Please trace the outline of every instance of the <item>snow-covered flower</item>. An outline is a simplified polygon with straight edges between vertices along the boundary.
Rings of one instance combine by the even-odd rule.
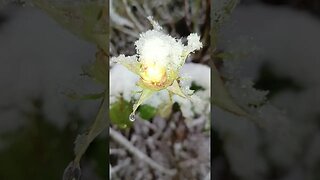
[[[179,78],[179,72],[189,54],[203,47],[198,35],[194,33],[190,34],[187,38],[188,42],[186,46],[182,43],[180,39],[176,39],[166,34],[162,31],[162,27],[150,17],[147,17],[153,26],[153,29],[140,34],[140,38],[135,43],[137,54],[132,56],[121,55],[117,57],[113,57],[111,60],[121,64],[131,71],[139,76],[139,80],[136,85],[143,89],[142,90],[139,100],[134,104],[132,113],[129,119],[133,121],[135,112],[140,105],[155,93],[166,88],[168,90],[170,96],[176,94],[184,98],[190,97],[181,88],[178,82]]]
[[[199,89],[192,94],[189,99],[176,95],[172,95],[171,99],[167,90],[165,89],[158,91],[149,98],[142,103],[153,107],[159,110],[166,104],[174,103],[178,103],[180,107],[183,116],[187,119],[192,119],[195,117],[203,117],[207,119],[209,118],[210,108],[210,67],[202,64],[194,63],[186,63],[181,67],[179,76],[181,77],[180,83],[182,87],[182,91],[186,94],[190,94],[185,91],[190,91],[190,87],[196,85]],[[110,104],[115,103],[119,97],[123,98],[124,100],[128,102],[139,99],[139,96],[135,92],[139,91],[139,87],[135,85],[139,81],[139,77],[125,68],[119,64],[115,64],[110,71]]]

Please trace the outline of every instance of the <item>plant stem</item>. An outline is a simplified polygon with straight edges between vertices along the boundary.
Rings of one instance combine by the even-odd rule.
[[[116,131],[111,128],[109,128],[109,133],[112,138],[120,144],[122,145],[129,151],[140,159],[144,161],[153,168],[160,171],[164,173],[172,176],[176,174],[176,169],[168,169],[162,166],[153,160],[145,154],[131,144],[123,135]]]

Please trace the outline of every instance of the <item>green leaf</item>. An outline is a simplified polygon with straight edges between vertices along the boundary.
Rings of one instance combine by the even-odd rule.
[[[251,120],[255,123],[260,127],[265,127],[264,123],[262,123],[261,118],[257,117],[251,115],[238,105],[230,94],[225,87],[223,82],[218,71],[213,62],[209,62],[211,63],[212,81],[212,89],[213,103],[219,107],[225,110],[240,116],[244,116]],[[230,15],[240,0],[215,0],[215,6],[211,6],[211,28],[211,40],[210,38],[213,60],[215,57],[213,56],[217,47],[217,40],[218,32],[221,26]]]
[[[75,146],[74,151],[76,156],[74,162],[76,165],[80,163],[80,160],[92,141],[106,128],[108,127],[108,107],[107,98],[109,98],[109,95],[106,91],[105,94],[104,99],[103,99],[97,115],[95,120],[88,132],[78,136],[75,142]]]
[[[212,77],[212,87],[213,103],[217,105],[219,107],[225,110],[233,113],[239,115],[243,116],[247,116],[248,114],[247,112],[243,110],[240,106],[238,106],[225,87],[222,80],[221,81],[220,75],[218,71],[214,65],[212,65]]]
[[[213,62],[210,63],[212,63],[211,68],[212,76],[211,74],[212,80],[212,89],[213,103],[219,107],[225,110],[235,114],[244,116],[248,116],[248,113],[236,103],[229,93],[225,87],[223,82],[218,71]],[[218,31],[222,24],[226,19],[228,17],[229,17],[232,11],[236,6],[239,0],[225,0],[219,1],[215,0],[215,6],[212,6],[211,13],[211,26],[213,27],[211,30],[211,43],[213,51],[212,54],[216,50],[217,42],[217,37]]]
[[[121,97],[118,101],[112,104],[110,110],[110,114],[111,122],[116,125],[120,128],[128,128],[132,126],[133,122],[132,123],[129,119],[132,109],[133,104],[126,101],[122,98]]]
[[[192,82],[190,88],[190,90],[192,90],[196,92],[197,91],[201,90],[205,90],[205,88],[202,88],[204,87],[198,85],[196,82]]]
[[[64,28],[83,39],[96,44],[103,49],[105,53],[109,53],[108,46],[108,21],[108,5],[107,1],[101,1],[97,0],[93,1],[79,1],[72,3],[57,1],[37,0],[33,0],[32,3],[44,11]]]
[[[146,120],[150,120],[151,119],[156,115],[157,111],[157,109],[149,105],[141,105],[138,110],[139,112],[139,116],[144,119]]]
[[[108,61],[107,56],[102,52],[98,52],[96,56],[96,59],[93,64],[88,65],[84,66],[83,67],[84,74],[86,74],[97,82],[102,84],[102,85],[106,86],[108,82],[108,63],[107,65]]]

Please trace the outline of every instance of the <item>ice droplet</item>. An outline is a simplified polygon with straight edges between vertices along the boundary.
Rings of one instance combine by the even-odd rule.
[[[133,122],[134,120],[135,122],[135,114],[133,113],[132,112],[129,116],[129,120]]]

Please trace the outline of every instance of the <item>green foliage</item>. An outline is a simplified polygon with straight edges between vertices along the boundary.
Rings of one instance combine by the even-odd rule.
[[[44,11],[64,28],[81,38],[85,40],[93,43],[98,46],[98,52],[96,55],[96,59],[94,63],[84,67],[84,73],[97,82],[102,84],[106,89],[108,81],[108,64],[109,66],[108,55],[109,51],[108,46],[108,15],[109,5],[107,1],[96,0],[90,1],[64,2],[40,0],[33,0],[32,3]],[[104,99],[97,116],[91,128],[85,133],[77,137],[75,144],[74,152],[76,156],[72,164],[80,168],[79,166],[80,160],[90,144],[108,125],[107,109],[108,107],[106,101],[109,94],[105,93]],[[102,98],[103,94],[95,94],[83,96],[78,96],[75,94],[71,94],[71,98],[90,99]],[[70,177],[74,176],[70,172],[68,166],[64,174],[64,178]]]
[[[196,82],[192,82],[191,85],[190,90],[198,91],[201,90],[206,90],[201,86],[197,85]]]
[[[87,132],[78,136],[75,142],[75,145],[74,152],[76,156],[74,162],[79,165],[81,158],[89,146],[92,141],[104,130],[108,127],[108,106],[107,99],[109,95],[106,91],[105,95],[98,112],[94,122],[90,128]]]
[[[110,111],[110,115],[111,121],[114,125],[116,125],[120,128],[124,129],[126,128],[130,128],[133,124],[133,122],[129,120],[129,117],[131,113],[131,110],[133,106],[133,104],[124,100],[123,98],[119,98],[118,101],[117,101],[111,105]],[[139,116],[143,119],[148,120],[152,119],[157,113],[157,109],[149,105],[143,104],[145,105],[138,106],[140,107],[136,110],[139,112]]]
[[[108,70],[108,64],[109,60],[108,59],[107,54],[102,51],[99,51],[96,55],[96,60],[91,64],[83,66],[82,69],[84,73],[84,75],[88,75],[91,78],[98,83],[102,84],[105,88],[108,82],[109,73]]]
[[[138,110],[139,112],[139,116],[144,119],[146,120],[150,120],[151,119],[156,115],[157,111],[157,109],[149,105],[148,105],[144,104],[146,105],[141,105]]]
[[[120,128],[128,128],[132,126],[134,124],[129,119],[133,105],[132,103],[126,101],[122,98],[121,97],[118,101],[112,104],[110,110],[110,114],[111,122],[116,125]]]

